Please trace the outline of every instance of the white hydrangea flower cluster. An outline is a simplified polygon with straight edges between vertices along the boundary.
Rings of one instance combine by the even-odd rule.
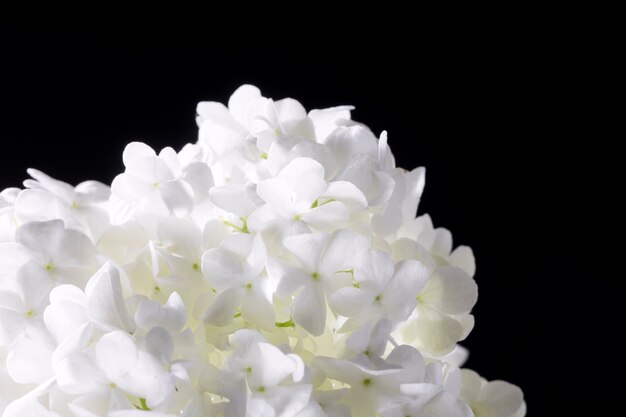
[[[429,215],[415,217],[424,185],[424,168],[408,171],[396,167],[385,132],[377,139],[367,127],[351,120],[349,106],[307,111],[292,98],[275,101],[264,97],[255,86],[243,85],[231,97],[227,106],[212,101],[198,104],[199,140],[177,152],[168,147],[157,153],[144,143],[131,142],[123,152],[125,172],[117,176],[110,187],[91,180],[72,187],[31,168],[23,189],[5,189],[0,196],[0,408],[3,417],[176,417],[349,417],[471,417],[522,417],[526,410],[520,389],[503,381],[486,382],[472,371],[459,369],[467,353],[457,345],[474,327],[471,311],[477,299],[474,258],[468,246],[453,248],[450,231],[434,227]]]

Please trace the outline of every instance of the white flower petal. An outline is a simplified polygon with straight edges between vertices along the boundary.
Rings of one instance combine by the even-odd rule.
[[[122,331],[114,331],[104,335],[96,345],[96,356],[99,367],[106,375],[110,381],[117,383],[126,376],[134,366],[137,360],[138,356],[136,345],[130,336],[126,333]]]
[[[484,385],[474,406],[479,413],[488,417],[511,416],[522,407],[523,399],[522,391],[515,385],[502,381],[491,381]]]
[[[286,237],[283,242],[285,247],[296,257],[305,270],[312,272],[316,272],[321,254],[329,238],[329,235],[322,233],[315,233],[313,234],[303,234]]]
[[[100,389],[106,386],[107,382],[103,374],[92,357],[84,353],[78,353],[64,358],[57,363],[54,368],[56,378],[60,388],[66,393],[75,395],[86,394]]]
[[[292,309],[292,317],[295,323],[303,328],[314,336],[319,336],[324,332],[326,321],[326,303],[323,291],[318,285],[309,285],[304,288],[296,297],[293,302]]]
[[[228,102],[228,107],[233,118],[242,125],[246,126],[249,122],[248,117],[248,110],[251,104],[258,99],[261,98],[261,92],[257,87],[247,84],[239,87],[231,96]]]
[[[182,181],[171,181],[159,185],[158,189],[166,206],[175,217],[183,217],[190,213],[193,207],[193,191],[187,183]]]
[[[262,204],[262,200],[261,202],[254,191],[255,186],[252,184],[228,184],[226,185],[212,187],[209,191],[209,196],[211,200],[215,205],[224,210],[242,217],[246,217]]]
[[[15,217],[22,223],[34,221],[47,221],[57,218],[61,218],[62,214],[61,202],[56,196],[45,190],[35,189],[26,189],[21,191],[16,200],[14,208]],[[41,210],[42,207],[46,207],[46,210]]]
[[[448,261],[451,265],[456,266],[464,270],[470,277],[474,276],[476,269],[475,259],[471,248],[467,246],[459,246],[452,252],[448,258]]]
[[[238,281],[243,273],[242,262],[236,255],[229,251],[222,248],[215,248],[205,252],[202,258],[202,270],[205,277],[210,283],[220,289],[232,286],[233,280]]]
[[[361,254],[370,247],[368,240],[363,235],[346,230],[338,230],[331,235],[323,251],[320,262],[319,271],[329,274],[333,274],[339,271],[353,269],[356,265],[356,261]]]
[[[145,335],[145,342],[146,350],[163,364],[170,364],[174,350],[174,340],[168,331],[161,327],[154,327]]]
[[[227,288],[216,295],[213,301],[203,315],[203,320],[208,323],[217,326],[224,326],[232,322],[234,314],[241,303],[243,295],[241,288]]]
[[[331,231],[343,226],[349,221],[350,217],[349,211],[344,204],[337,201],[333,201],[309,210],[301,215],[301,220],[318,230],[327,230]]]
[[[134,160],[141,158],[155,157],[156,155],[155,151],[150,147],[144,143],[140,142],[130,142],[125,148],[123,154],[123,162],[126,167],[132,164]]]
[[[258,350],[258,355],[253,366],[250,380],[256,385],[268,388],[276,386],[288,376],[296,370],[296,365],[293,360],[288,357],[276,347],[268,343],[259,343],[257,348]]]
[[[351,317],[356,315],[366,308],[370,306],[375,296],[376,295],[358,288],[350,287],[345,287],[337,290],[329,297],[329,303],[332,309],[338,314],[347,317]]]
[[[457,320],[428,307],[418,307],[418,312],[417,319],[406,327],[409,341],[417,337],[415,343],[419,349],[439,356],[450,352],[454,347],[457,342],[463,338],[463,327]],[[414,334],[414,337],[409,336]]]
[[[125,330],[131,333],[134,329],[134,324],[129,316],[122,292],[121,282],[118,270],[107,262],[88,282],[85,292],[87,297],[87,310],[90,320],[108,330]]]
[[[247,322],[264,329],[273,329],[275,320],[275,314],[273,306],[263,295],[258,293],[255,291],[247,291],[243,298],[243,301],[241,305],[241,311],[243,319]]]
[[[468,313],[476,303],[478,295],[477,286],[475,282],[466,272],[459,268],[450,266],[437,268],[429,279],[424,289],[420,295],[420,299],[447,314],[456,315]]]
[[[5,274],[15,274],[19,268],[31,258],[29,251],[22,245],[12,242],[0,242],[0,275]]]
[[[271,178],[260,183],[257,187],[257,192],[260,198],[267,202],[274,211],[283,217],[290,217],[294,215],[292,200],[292,190],[290,190],[285,182],[277,178]]]
[[[51,364],[52,354],[53,352],[50,345],[40,340],[36,340],[26,336],[19,336],[11,346],[6,363],[6,369],[11,378],[17,383],[23,384],[34,383],[40,383],[46,380],[53,375]]]

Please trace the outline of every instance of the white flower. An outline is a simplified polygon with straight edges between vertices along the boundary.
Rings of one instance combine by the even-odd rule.
[[[475,281],[460,268],[449,266],[436,268],[421,291],[416,296],[418,303],[414,314],[402,325],[398,336],[403,340],[415,343],[418,348],[433,355],[439,356],[449,353],[455,346],[457,342],[464,339],[472,328],[474,323],[473,318],[469,313],[477,300],[477,287]]]
[[[41,172],[32,168],[27,171],[34,180],[23,181],[27,189],[20,192],[15,201],[15,215],[20,222],[41,221],[60,219],[64,221],[67,226],[81,231],[90,236],[93,241],[97,241],[108,224],[108,213],[106,209],[106,204],[110,195],[110,187],[97,181],[86,181],[79,184],[75,187],[61,181],[56,180]],[[46,210],[41,210],[40,207],[46,207]]]
[[[362,192],[351,183],[343,181],[326,182],[324,167],[318,162],[310,158],[296,158],[281,170],[277,177],[266,180],[257,186],[257,194],[268,204],[258,209],[249,221],[250,225],[253,229],[264,227],[263,222],[268,222],[276,218],[296,222],[301,222],[317,230],[331,230],[335,228],[344,226],[350,219],[350,209],[361,209],[366,207],[367,202]]]
[[[374,368],[371,364],[367,363],[322,357],[316,358],[315,364],[325,371],[327,377],[343,382],[349,385],[342,400],[349,405],[354,415],[358,415],[363,417],[372,416],[405,403],[409,400],[401,391],[401,386],[418,381],[420,370],[423,374],[423,360],[416,350],[407,346],[402,346],[393,350],[386,360],[383,368]]]
[[[286,248],[297,258],[301,268],[295,268],[280,262],[272,262],[271,271],[279,282],[277,294],[284,296],[299,291],[293,300],[291,309],[293,321],[315,336],[321,335],[324,331],[326,323],[326,295],[331,294],[340,288],[352,285],[352,278],[349,272],[355,265],[355,257],[367,249],[368,243],[362,236],[343,230],[329,235],[324,233],[296,235],[286,238],[284,243]]]
[[[411,401],[381,414],[384,417],[474,417],[469,406],[458,398],[461,382],[460,372],[458,368],[443,365],[439,362],[433,362],[426,367],[423,382],[402,385],[401,392],[411,397]]]
[[[474,255],[466,245],[453,249],[451,232],[434,226],[428,214],[415,217],[425,183],[425,168],[407,171],[397,167],[384,131],[377,138],[367,127],[351,120],[351,106],[308,111],[294,99],[271,100],[252,85],[243,85],[231,96],[228,105],[204,101],[197,106],[198,142],[184,145],[179,153],[168,147],[157,153],[145,143],[131,142],[121,155],[126,170],[115,178],[111,186],[88,180],[74,187],[31,168],[24,189],[10,188],[0,192],[0,416],[5,417],[409,417],[524,417],[524,398],[518,387],[499,381],[487,382],[471,371],[458,369],[468,354],[459,344],[470,332],[475,321],[470,312],[477,300]]]
[[[19,335],[30,335],[37,333],[46,332],[43,320],[44,310],[48,304],[48,294],[52,286],[48,276],[34,261],[29,261],[17,271],[16,287],[12,290],[0,291],[0,346],[9,346]]]
[[[49,278],[50,283],[84,283],[95,269],[96,263],[96,251],[90,240],[80,232],[65,228],[63,221],[59,220],[51,220],[43,222],[30,222],[22,225],[16,230],[15,243],[6,243],[0,244],[0,274],[3,269],[7,273],[15,273],[20,266],[30,260],[34,262]]]
[[[504,381],[494,381],[488,382],[476,373],[476,372],[466,369],[461,370],[462,381],[461,386],[460,399],[470,406],[474,414],[474,417],[523,417],[526,412],[526,406],[523,400],[523,395],[521,390],[516,386]]]
[[[226,363],[226,369],[237,379],[244,379],[251,393],[247,406],[249,415],[273,415],[285,417],[293,417],[308,404],[311,392],[311,384],[298,384],[304,376],[304,364],[301,358],[293,354],[285,354],[276,347],[264,341],[258,333],[242,330],[233,334],[231,340],[234,350],[233,354]]]
[[[115,178],[112,184],[112,194],[110,202],[111,208],[111,223],[118,224],[128,221],[137,213],[150,213],[160,215],[172,215],[181,217],[189,213],[193,206],[193,189],[183,178],[183,173],[176,152],[170,148],[165,148],[157,155],[151,147],[139,142],[133,142],[125,147],[123,158],[126,171]]]
[[[131,404],[125,397],[123,392],[119,386],[124,385],[129,373],[137,361],[137,350],[131,338],[125,332],[117,331],[106,334],[94,345],[90,345],[90,339],[94,337],[93,328],[85,326],[84,331],[77,333],[78,339],[73,351],[57,359],[55,366],[56,381],[64,392],[78,396],[70,405],[71,410],[78,413],[106,413]]]
[[[403,261],[396,264],[385,254],[376,250],[370,250],[361,253],[356,260],[354,268],[354,285],[338,289],[331,297],[331,304],[338,313],[347,317],[352,317],[345,323],[347,327],[358,326],[368,323],[375,323],[379,320],[387,318],[395,324],[407,319],[417,304],[415,295],[425,286],[427,271],[419,262],[411,260]]]
[[[386,203],[390,198],[396,185],[390,173],[395,164],[393,157],[388,151],[387,140],[387,133],[384,131],[379,142],[368,128],[360,125],[346,127],[340,127],[328,137],[325,143],[336,158],[338,170],[333,176],[335,180],[344,180],[353,184],[363,192],[370,206],[376,206]]]
[[[212,324],[223,326],[231,323],[239,307],[241,317],[247,322],[264,329],[273,328],[275,316],[271,300],[272,291],[268,277],[264,274],[265,268],[266,251],[260,235],[253,237],[247,234],[235,234],[225,240],[220,247],[206,252],[202,259],[202,269],[206,278],[218,292],[213,301],[204,314],[204,320]]]

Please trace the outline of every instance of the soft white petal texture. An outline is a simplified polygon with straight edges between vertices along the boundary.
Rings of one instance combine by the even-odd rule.
[[[423,289],[427,281],[428,271],[422,264],[417,261],[411,260],[407,260],[396,263],[393,278],[385,291],[394,299],[401,298],[404,293],[414,298],[414,294],[420,293]]]
[[[246,217],[261,205],[262,201],[260,201],[257,195],[253,184],[230,184],[217,187],[212,187],[209,191],[209,196],[212,202],[217,206],[222,209],[242,217]]]
[[[21,222],[38,221],[48,221],[57,218],[62,218],[63,214],[62,202],[53,194],[45,190],[39,189],[24,189],[18,196],[15,203],[15,215]],[[40,207],[47,207],[47,210],[42,211]]]
[[[353,184],[347,181],[334,181],[329,183],[327,188],[323,195],[325,197],[336,199],[353,208],[362,209],[367,207],[367,200],[361,191]]]
[[[258,358],[256,358],[261,368],[253,368],[250,379],[254,385],[267,387],[265,388],[276,386],[288,376],[296,370],[296,364],[275,346],[267,343],[260,343],[258,346]]]
[[[351,317],[359,313],[371,303],[375,295],[361,289],[353,287],[343,287],[336,291],[330,296],[329,301],[330,305],[336,313],[346,317]]]
[[[117,269],[107,262],[93,277],[92,277],[86,287],[85,291],[87,298],[87,310],[90,320],[106,329],[111,330],[119,329],[131,332],[134,330],[134,324],[129,315],[124,299],[119,273]]]
[[[29,251],[22,245],[11,242],[0,242],[0,274],[10,274],[16,272],[20,266],[30,259]]]
[[[472,251],[470,247],[466,246],[459,246],[451,253],[448,260],[451,264],[460,268],[464,270],[470,277],[474,276],[476,270],[475,259]]]
[[[218,326],[223,326],[228,324],[232,321],[236,311],[241,302],[243,295],[242,290],[235,288],[227,288],[216,295],[214,300],[204,314],[203,318],[205,322]]]
[[[156,155],[155,151],[147,145],[143,143],[139,142],[130,142],[125,148],[123,154],[123,162],[125,166],[129,166],[133,164],[134,161],[138,159],[145,158],[155,157]]]
[[[21,417],[25,416],[32,417],[62,417],[57,413],[49,410],[34,398],[26,397],[10,404],[5,410],[2,417]]]
[[[521,390],[517,387],[504,381],[491,381],[484,386],[479,396],[478,401],[486,409],[483,415],[490,417],[505,415],[512,415],[519,410],[522,405],[523,397]],[[480,409],[481,406],[476,407]]]
[[[172,214],[177,217],[183,217],[191,212],[193,205],[193,191],[189,185],[183,182],[175,181],[170,181],[159,186],[159,190],[165,204]]]
[[[304,234],[287,237],[283,242],[285,246],[298,260],[304,269],[311,272],[317,271],[318,264],[323,250],[328,241],[329,237],[327,234],[319,233],[315,234]]]
[[[146,329],[150,329],[157,326],[160,326],[172,332],[180,331],[185,325],[187,318],[187,312],[183,301],[178,293],[173,292],[169,297],[165,306],[149,300],[144,301],[139,304],[135,313],[135,321],[138,326]]]
[[[76,395],[86,394],[94,391],[98,391],[109,383],[93,357],[84,353],[79,353],[68,356],[62,359],[56,364],[54,369],[57,380],[57,382],[64,392]]]
[[[216,248],[205,252],[202,258],[202,270],[208,281],[221,288],[228,287],[230,282],[235,279],[243,273],[242,265],[238,257],[233,253],[222,248]]]
[[[451,351],[457,342],[463,338],[463,327],[458,321],[453,318],[428,307],[423,307],[418,309],[417,319],[411,323],[407,327],[406,333],[414,335],[413,337],[409,336],[409,340],[417,338],[415,342],[419,348],[434,354],[439,355],[445,354]]]
[[[282,217],[289,217],[295,214],[292,207],[292,191],[290,190],[285,182],[277,178],[272,178],[260,183],[257,187],[257,192],[260,198],[267,202],[272,209]]]
[[[351,232],[347,230],[340,230],[333,233],[330,237],[327,243],[322,257],[320,261],[319,270],[328,273],[334,273],[337,271],[353,269],[355,265],[355,261],[360,254],[369,248],[369,242],[365,237],[357,233]]]
[[[306,212],[300,216],[301,220],[318,230],[324,230],[322,231],[333,230],[338,225],[343,225],[347,223],[350,217],[349,212],[345,205],[339,202],[333,201],[314,208]]]
[[[38,254],[47,262],[52,262],[56,265],[61,266],[82,266],[93,261],[95,255],[93,246],[87,237],[79,232],[69,229],[65,229],[64,224],[61,220],[54,220],[45,222],[30,222],[20,227],[16,232],[16,241],[20,243],[32,251]]]
[[[267,272],[270,279],[277,283],[276,286],[276,294],[281,297],[284,297],[292,294],[298,289],[310,281],[311,275],[300,268],[295,267],[286,263],[273,258],[268,258],[267,263]]]
[[[96,355],[98,363],[100,367],[110,381],[115,382],[119,381],[130,371],[137,361],[137,349],[131,337],[123,331],[114,331],[102,337],[96,346]]]
[[[379,236],[389,236],[401,226],[403,221],[401,208],[397,205],[390,203],[379,213],[375,214],[372,220],[372,228]]]
[[[166,219],[160,219],[157,225],[157,234],[161,243],[167,245],[170,251],[185,258],[190,259],[196,257],[199,249],[202,245],[202,238],[200,229],[194,224],[188,221],[174,218],[168,218]]]
[[[243,297],[241,307],[241,313],[244,320],[257,326],[262,329],[271,329],[275,321],[275,314],[273,306],[265,297],[264,295],[254,291],[248,291]]]
[[[53,288],[49,295],[50,305],[45,309],[43,317],[47,328],[55,338],[58,343],[60,343],[76,330],[88,321],[88,315],[86,309],[86,297],[82,290],[75,286],[66,284]]]
[[[228,102],[228,107],[234,119],[243,126],[248,125],[249,121],[248,116],[248,109],[252,103],[261,97],[261,92],[257,87],[250,85],[241,85],[231,96]]]
[[[339,126],[344,122],[350,121],[350,111],[355,109],[353,106],[339,106],[325,109],[317,109],[309,111],[309,116],[314,123],[315,127],[315,135],[319,142],[325,142],[326,138]]]
[[[154,327],[145,336],[146,349],[151,354],[160,362],[164,364],[170,364],[174,349],[174,341],[171,335],[163,327]]]
[[[295,323],[301,326],[310,333],[315,336],[321,335],[324,331],[326,320],[326,302],[323,294],[323,290],[317,285],[309,285],[298,294],[294,300],[292,310],[292,316]]]
[[[380,356],[382,356],[388,343],[392,325],[391,321],[385,319],[381,319],[373,325],[371,324],[367,324],[350,335],[345,344],[355,353],[365,353]]]
[[[502,381],[494,381],[488,382],[482,378],[474,371],[463,369],[461,372],[462,380],[461,391],[459,397],[469,405],[474,411],[475,415],[490,417],[509,416],[513,417],[525,414],[525,405],[522,392],[518,387],[509,383]]]
[[[468,313],[477,301],[478,293],[475,281],[465,272],[459,268],[453,267],[441,267],[436,270],[430,278],[420,296],[423,301],[445,313],[453,315]]]
[[[471,248],[453,245],[452,233],[436,224],[428,214],[417,213],[425,184],[425,168],[398,168],[389,143],[407,139],[376,132],[351,119],[351,105],[309,111],[294,98],[268,99],[253,85],[242,85],[231,95],[228,105],[207,101],[197,104],[198,141],[155,150],[141,141],[128,143],[121,156],[124,168],[109,185],[89,180],[73,186],[30,167],[22,188],[0,190],[0,416],[9,417],[524,417],[527,408],[520,388],[502,381],[488,382],[472,371],[459,369],[469,354],[460,344],[474,328],[473,307],[477,301],[476,264]],[[265,48],[280,60],[282,49]]]
[[[51,377],[53,373],[51,366],[52,348],[50,341],[38,340],[24,335],[17,338],[11,346],[6,363],[6,369],[8,373],[15,382],[23,384],[32,383],[41,383]]]

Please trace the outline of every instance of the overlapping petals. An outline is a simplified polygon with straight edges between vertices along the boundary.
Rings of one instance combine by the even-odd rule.
[[[122,155],[124,169],[109,186],[93,180],[73,186],[30,168],[23,189],[11,188],[0,192],[0,414],[4,417],[207,417],[523,417],[526,409],[521,389],[502,381],[488,382],[472,371],[459,368],[468,354],[459,344],[473,329],[472,310],[478,297],[473,252],[466,246],[453,247],[451,232],[435,226],[427,214],[416,216],[425,183],[425,169],[397,169],[386,131],[377,136],[369,128],[351,120],[350,105],[307,111],[296,99],[266,99],[255,86],[243,85],[234,92],[228,103],[202,102],[197,106],[198,141],[180,149],[155,150],[140,141],[128,144]]]

